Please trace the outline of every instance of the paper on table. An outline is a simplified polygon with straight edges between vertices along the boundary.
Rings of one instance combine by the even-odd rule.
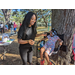
[[[11,44],[14,40],[15,39],[10,39],[9,41],[5,42],[0,41],[0,45],[2,46],[3,45],[7,45]]]

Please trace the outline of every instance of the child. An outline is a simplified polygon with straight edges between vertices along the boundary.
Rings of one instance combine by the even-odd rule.
[[[58,36],[53,33],[55,32],[50,31],[50,35],[49,35],[45,38],[41,40],[45,40],[48,39],[48,40],[45,44],[41,49],[41,54],[40,52],[41,60],[40,64],[43,65],[44,65],[44,61],[43,56],[44,50],[45,52],[45,57],[47,61],[48,65],[50,65],[49,56],[53,53],[56,41],[59,40],[60,41],[60,45],[62,45],[62,41]]]

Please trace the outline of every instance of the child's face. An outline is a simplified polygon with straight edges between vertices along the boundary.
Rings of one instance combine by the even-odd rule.
[[[50,31],[50,36],[53,36],[52,31]]]

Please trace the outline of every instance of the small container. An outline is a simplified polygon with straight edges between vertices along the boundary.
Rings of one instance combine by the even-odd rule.
[[[9,38],[8,34],[4,33],[2,36],[2,41],[5,42],[9,41],[10,38]]]
[[[7,42],[7,38],[5,38],[4,37],[3,42]]]
[[[2,35],[0,35],[0,41],[2,41]]]

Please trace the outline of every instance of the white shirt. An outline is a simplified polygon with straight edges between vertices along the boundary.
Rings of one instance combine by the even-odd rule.
[[[3,24],[1,24],[1,28],[3,28]]]

